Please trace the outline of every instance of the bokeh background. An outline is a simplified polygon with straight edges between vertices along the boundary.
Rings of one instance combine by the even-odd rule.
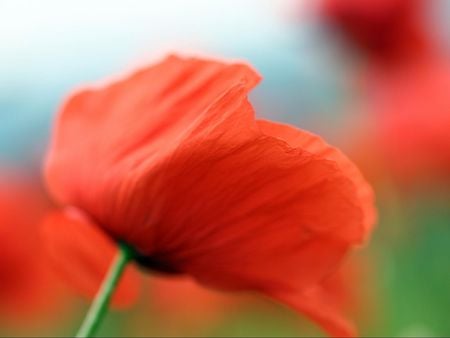
[[[339,147],[357,163],[376,191],[380,219],[371,243],[354,254],[344,268],[343,305],[356,320],[363,336],[450,336],[450,67],[450,0],[393,0],[341,1],[360,8],[361,21],[339,17],[340,6],[325,9],[324,4],[340,1],[303,0],[269,0],[59,1],[1,0],[0,6],[0,200],[0,257],[16,250],[8,226],[16,222],[30,227],[19,237],[20,260],[7,264],[0,258],[0,335],[72,335],[88,307],[88,302],[66,288],[47,266],[40,266],[39,231],[31,223],[51,207],[40,184],[40,171],[53,117],[64,98],[76,88],[149,63],[171,52],[243,60],[252,64],[263,75],[263,81],[250,96],[259,116],[290,123],[321,135],[330,143]],[[322,335],[313,325],[285,308],[249,295],[229,296],[200,289],[187,280],[166,282],[148,276],[144,295],[134,308],[125,312],[112,311],[100,331],[100,335],[129,336],[167,335],[218,336],[281,336]],[[412,25],[420,33],[400,32],[394,27],[402,27],[409,6],[417,6]],[[402,2],[408,4],[396,19],[370,20]],[[382,34],[389,36],[389,43],[368,48],[364,39],[379,39]],[[365,24],[376,26],[375,33],[359,35]],[[384,54],[383,48],[396,50]]]

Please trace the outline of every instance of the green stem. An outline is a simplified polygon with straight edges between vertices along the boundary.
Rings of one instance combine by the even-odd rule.
[[[92,337],[106,313],[113,293],[127,264],[133,256],[133,250],[125,244],[119,244],[119,250],[117,255],[111,265],[105,278],[104,279],[88,312],[76,336],[77,338],[86,337]]]

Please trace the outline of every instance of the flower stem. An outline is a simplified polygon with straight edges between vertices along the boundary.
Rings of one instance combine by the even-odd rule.
[[[113,293],[127,264],[133,256],[133,250],[125,244],[121,243],[119,245],[119,250],[108,271],[83,322],[76,336],[77,338],[86,337],[92,337],[106,313]]]

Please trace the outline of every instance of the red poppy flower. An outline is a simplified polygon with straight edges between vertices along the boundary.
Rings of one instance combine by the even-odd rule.
[[[428,55],[433,45],[430,35],[427,31],[426,22],[424,15],[424,6],[429,2],[421,0],[323,0],[321,12],[331,23],[338,27],[351,42],[368,54],[373,60],[384,64],[393,62],[397,65],[407,60]]]
[[[61,287],[50,269],[39,245],[40,241],[39,224],[49,208],[49,204],[36,182],[26,176],[3,171],[0,175],[0,306],[1,319],[5,321],[1,325],[19,324],[25,321],[28,325],[32,320],[42,321],[47,315],[51,315],[62,298]]]
[[[255,290],[286,303],[310,316],[333,335],[349,335],[354,333],[350,324],[343,320],[338,313],[313,303],[305,293],[332,272],[350,248],[364,241],[371,229],[374,219],[372,191],[356,168],[342,153],[326,144],[322,139],[305,131],[268,121],[255,120],[253,109],[246,96],[259,80],[259,76],[246,65],[171,56],[159,63],[103,87],[82,90],[71,97],[58,116],[46,164],[45,177],[51,193],[63,206],[75,208],[85,216],[76,218],[64,211],[46,223],[49,245],[55,247],[53,257],[71,270],[71,281],[92,294],[97,288],[108,261],[98,256],[113,254],[113,245],[97,248],[96,241],[122,241],[133,247],[139,255],[134,261],[155,272],[189,275],[205,286],[227,290]]]
[[[372,112],[373,127],[374,136],[380,148],[379,152],[384,156],[386,165],[399,183],[405,186],[422,185],[450,178],[450,140],[448,133],[450,126],[450,99],[448,95],[448,89],[450,85],[450,69],[447,62],[435,62],[427,64],[421,64],[402,73],[387,74],[373,78],[369,90],[373,96],[369,106]]]

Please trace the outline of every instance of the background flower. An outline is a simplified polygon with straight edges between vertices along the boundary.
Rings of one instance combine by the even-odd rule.
[[[62,285],[53,273],[53,268],[49,265],[41,244],[41,238],[39,227],[43,217],[50,209],[50,203],[40,185],[37,177],[3,168],[0,175],[0,269],[1,295],[0,299],[1,325],[12,332],[18,331],[29,335],[32,328],[50,326],[57,313],[69,314],[64,303],[68,300]]]

